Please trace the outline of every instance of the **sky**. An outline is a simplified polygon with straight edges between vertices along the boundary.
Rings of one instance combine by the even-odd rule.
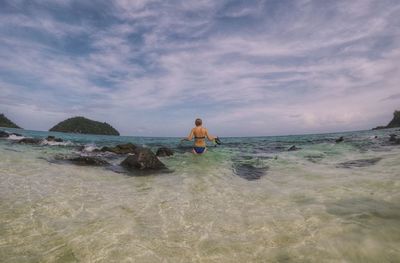
[[[395,109],[400,109],[400,0],[242,0],[103,0],[90,1],[74,0],[0,0],[0,111],[20,126],[34,130],[47,130],[64,119],[75,116],[82,116],[111,124],[123,135],[146,136],[185,136],[194,125],[194,119],[200,116],[211,134],[222,136],[250,136],[319,133],[369,129],[389,122]]]

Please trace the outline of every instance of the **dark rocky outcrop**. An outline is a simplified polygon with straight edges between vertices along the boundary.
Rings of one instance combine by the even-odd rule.
[[[100,158],[91,156],[80,156],[78,157],[74,157],[66,160],[76,165],[91,166],[103,166],[108,165],[110,164],[106,161]]]
[[[383,126],[379,126],[375,128],[372,129],[375,130],[390,128],[400,127],[400,111],[396,110],[393,114],[393,119],[387,124],[389,125]]]
[[[290,151],[294,151],[299,150],[302,148],[297,147],[294,145],[293,145],[287,150]]]
[[[173,150],[167,147],[161,147],[157,150],[156,155],[156,156],[161,157],[172,156],[174,154]]]
[[[256,167],[250,164],[246,163],[235,163],[233,166],[233,172],[240,177],[249,181],[257,180],[259,179],[266,174],[268,167],[262,168]]]
[[[5,138],[9,137],[9,133],[2,131],[0,131],[0,138]]]
[[[334,141],[337,143],[339,143],[344,141],[344,137],[342,136],[339,137],[339,138]]]
[[[362,159],[349,161],[338,164],[337,167],[342,168],[347,168],[360,167],[364,167],[373,165],[380,161],[383,158],[373,158],[369,159]]]
[[[10,120],[3,114],[0,114],[0,127],[15,128],[20,128],[20,127]]]
[[[110,135],[119,135],[119,132],[107,123],[103,123],[82,117],[74,117],[63,121],[59,123],[49,130],[52,131],[71,133],[93,134]]]
[[[64,141],[60,138],[56,138],[55,136],[49,136],[45,139],[50,142],[50,141],[53,142],[62,142]]]
[[[121,161],[121,166],[122,166],[129,170],[157,170],[166,169],[166,167],[156,156],[150,149],[146,148],[138,148],[135,155],[129,155],[122,163]]]
[[[127,143],[125,144],[120,144],[114,147],[107,147],[109,146],[102,147],[100,151],[105,152],[110,152],[118,154],[122,154],[135,153],[138,148],[139,147],[131,143]]]
[[[390,134],[389,142],[391,142],[395,144],[400,144],[400,139],[399,137],[398,139],[396,134]]]
[[[24,138],[20,140],[19,139],[18,143],[25,144],[39,144],[43,141],[41,139],[35,138]]]

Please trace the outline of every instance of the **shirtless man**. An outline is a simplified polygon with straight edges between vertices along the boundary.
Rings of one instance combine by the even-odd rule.
[[[205,142],[206,137],[209,141],[217,141],[219,137],[215,137],[208,134],[208,130],[206,128],[202,127],[202,121],[199,117],[195,120],[195,124],[197,126],[193,128],[190,133],[188,137],[187,137],[182,140],[186,140],[190,141],[194,138],[194,142],[193,153],[196,154],[201,154],[206,152],[206,140]]]

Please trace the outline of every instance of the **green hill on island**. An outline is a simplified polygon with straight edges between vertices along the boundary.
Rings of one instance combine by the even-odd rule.
[[[15,128],[21,128],[18,126],[10,120],[3,114],[0,114],[0,127]]]
[[[400,111],[398,111],[396,110],[393,114],[393,118],[389,123],[387,126],[379,126],[375,128],[373,128],[373,130],[382,129],[391,128],[400,127]]]
[[[108,135],[116,135],[116,136],[120,135],[118,131],[109,124],[105,122],[104,123],[92,120],[78,116],[80,117],[75,117],[67,119],[59,123],[49,130],[50,131],[60,132],[73,133],[91,134]]]

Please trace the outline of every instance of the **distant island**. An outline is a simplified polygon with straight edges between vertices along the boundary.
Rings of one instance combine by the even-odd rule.
[[[69,118],[59,123],[48,131],[60,132],[73,133],[90,134],[109,135],[113,135],[120,136],[119,132],[109,124],[105,122],[104,123],[88,119],[84,117],[79,116],[77,117]]]
[[[10,120],[3,114],[0,114],[0,127],[13,128],[19,128],[20,130],[20,127]]]
[[[388,125],[384,126],[379,126],[375,128],[371,129],[374,130],[376,130],[390,128],[400,127],[400,111],[396,110],[393,114],[393,119],[390,121]]]

